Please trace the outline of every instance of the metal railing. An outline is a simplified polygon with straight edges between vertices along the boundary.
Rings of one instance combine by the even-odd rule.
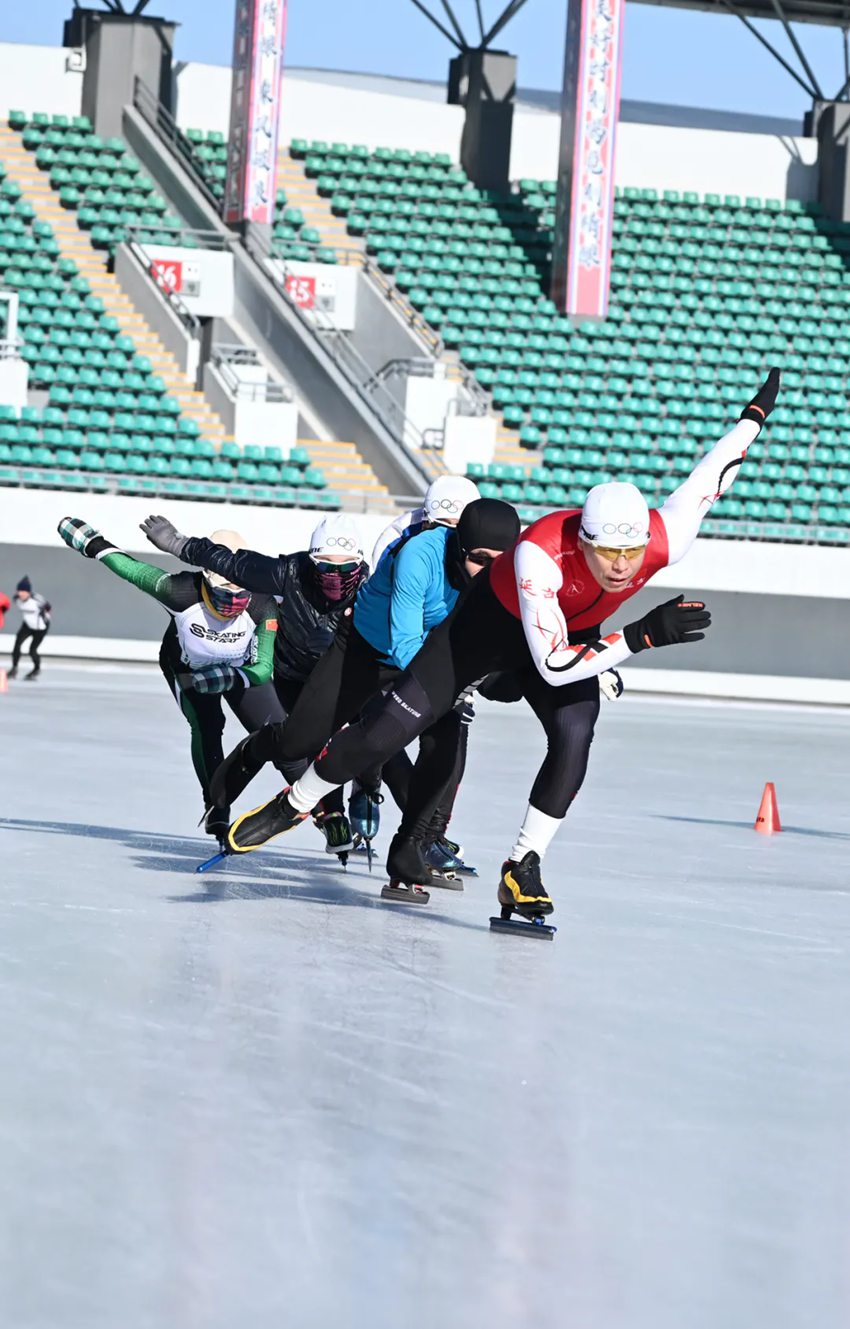
[[[15,337],[16,338],[6,339],[0,338],[0,360],[17,360],[23,358],[21,353],[24,348],[25,344],[22,339]]]
[[[248,379],[239,374],[239,368],[263,368],[258,354],[254,349],[236,344],[221,343],[212,348],[211,363],[217,370],[229,393],[234,397],[244,401],[275,403],[290,403],[293,399],[293,391],[285,384],[266,378],[261,381]]]
[[[221,205],[197,165],[192,143],[179,128],[174,118],[140,77],[135,76],[133,90],[133,105],[157,135],[165,140],[192,178],[193,182],[218,214],[221,210]]]
[[[709,519],[701,528],[700,538],[750,540],[771,543],[814,545],[835,548],[850,547],[850,532],[847,528],[818,524],[811,525],[747,522],[723,522]],[[36,466],[12,462],[0,465],[1,479],[4,486],[14,485],[37,488],[60,488],[65,475],[97,478],[97,492],[103,492],[104,482],[108,493],[127,492],[127,484],[141,485],[140,475],[96,474],[80,469]],[[390,495],[372,490],[346,490],[338,493],[342,505],[348,512],[397,514],[403,510],[419,508],[422,496]],[[234,501],[222,494],[222,484],[195,482],[191,493],[175,493],[173,478],[153,476],[143,478],[157,481],[156,493],[171,497],[203,498],[213,502]],[[552,507],[522,504],[523,518],[532,521],[553,511]],[[256,495],[258,505],[267,505],[269,501],[266,495]],[[310,507],[309,497],[305,494],[301,506]],[[722,531],[713,528],[721,525],[729,528]],[[143,492],[149,495],[152,491],[145,486]],[[288,499],[282,506],[293,506]],[[239,502],[251,502],[240,497]]]
[[[405,447],[405,452],[425,477],[425,471],[414,450],[423,448],[422,434],[406,415],[403,408],[384,384],[378,381],[372,368],[356,348],[350,336],[339,328],[327,312],[318,308],[308,312],[301,308],[286,288],[286,262],[275,255],[268,237],[249,225],[244,238],[245,248],[262,269],[304,327],[319,340],[358,397],[370,408],[393,437]]]
[[[395,377],[411,377],[442,378],[446,381],[457,383],[461,392],[448,406],[449,413],[465,416],[479,417],[487,415],[489,410],[489,397],[465,367],[459,365],[457,377],[453,377],[446,372],[447,366],[429,357],[403,357],[388,361],[374,376],[382,382]]]
[[[369,254],[362,250],[363,269],[400,316],[414,331],[435,357],[439,357],[446,348],[440,335],[411,303],[397,285],[393,277],[382,269]]]
[[[230,250],[238,240],[235,236],[224,235],[217,230],[187,227],[182,225],[163,224],[154,226],[128,226],[125,233],[143,248],[145,244],[166,244],[184,248],[222,252]],[[149,239],[151,233],[168,236],[164,241]]]
[[[129,228],[125,240],[126,245],[139,264],[150,282],[188,333],[194,339],[200,336],[201,326],[198,319],[174,291],[158,275],[154,260],[149,256],[136,235],[136,228]]]

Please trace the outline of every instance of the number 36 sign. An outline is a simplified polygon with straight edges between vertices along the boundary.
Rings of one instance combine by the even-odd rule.
[[[154,259],[151,263],[151,271],[154,279],[161,288],[168,292],[179,294],[182,289],[182,262],[178,261],[162,259]]]

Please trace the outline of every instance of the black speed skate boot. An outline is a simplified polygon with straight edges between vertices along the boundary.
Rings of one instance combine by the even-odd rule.
[[[240,816],[230,827],[227,836],[227,847],[231,853],[244,853],[258,848],[273,838],[292,829],[306,819],[310,814],[296,811],[288,800],[289,788],[282,791],[267,803]]]
[[[7,679],[13,679],[17,678],[18,674],[18,666],[12,666],[7,672]]]
[[[203,822],[205,833],[215,836],[223,848],[225,844],[230,821],[230,808],[226,806],[211,806],[206,813]]]
[[[313,817],[315,826],[322,832],[326,840],[326,853],[338,855],[343,866],[346,866],[349,852],[353,849],[354,844],[348,818],[338,810],[323,812],[320,805]]]
[[[382,888],[381,899],[404,903],[427,904],[430,898],[429,892],[422,887],[432,882],[432,873],[423,855],[421,841],[399,830],[392,840],[387,857],[387,867],[390,877],[389,883]]]
[[[253,735],[248,735],[226,756],[216,769],[210,782],[210,797],[214,805],[224,807],[234,803],[262,768],[263,763],[251,756],[249,745]]]
[[[490,918],[491,929],[551,937],[557,929],[544,923],[544,917],[552,913],[554,906],[543,885],[540,870],[540,857],[535,851],[529,850],[519,862],[508,860],[503,863],[500,883],[498,889],[498,901],[502,907],[500,918]],[[523,921],[513,920],[513,913],[518,914]]]
[[[218,848],[218,852],[196,867],[195,872],[200,873],[206,873],[222,864],[230,854],[230,850],[227,840],[228,829],[230,820],[230,808],[222,806],[207,806],[205,813],[201,820],[205,833],[216,837]],[[209,802],[209,793],[205,797]]]

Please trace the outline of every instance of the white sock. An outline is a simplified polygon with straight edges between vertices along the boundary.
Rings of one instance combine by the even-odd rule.
[[[321,800],[335,790],[337,786],[322,779],[317,775],[315,765],[311,765],[302,777],[295,782],[290,789],[288,797],[291,804],[298,812],[308,813],[314,809]]]
[[[535,851],[542,860],[551,841],[562,823],[563,818],[554,818],[529,805],[521,829],[510,854],[510,859],[515,862],[521,861],[525,854],[531,850]]]

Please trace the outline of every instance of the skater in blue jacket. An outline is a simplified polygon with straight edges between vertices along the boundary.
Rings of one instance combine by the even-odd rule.
[[[267,761],[314,759],[335,730],[352,720],[401,673],[420,648],[430,630],[446,619],[476,574],[516,540],[521,526],[515,509],[500,500],[481,499],[467,505],[455,529],[440,527],[401,540],[384,554],[373,577],[359,590],[352,616],[343,621],[328,652],[318,661],[286,723],[266,727],[241,742],[214,774],[214,800],[236,799]],[[461,722],[460,712],[451,711],[421,737],[425,748],[439,737],[438,728],[450,729],[457,744]],[[416,830],[424,838],[443,791],[439,788]],[[379,781],[379,771],[361,776],[361,786],[374,789]]]

